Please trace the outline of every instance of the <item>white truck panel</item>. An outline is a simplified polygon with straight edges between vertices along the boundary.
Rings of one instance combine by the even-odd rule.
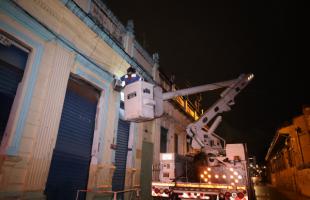
[[[238,158],[235,156],[238,156],[242,162],[243,161],[245,160],[245,151],[244,144],[226,144],[226,157],[230,160],[234,160]]]
[[[160,169],[159,180],[162,182],[172,182],[175,177],[175,154],[173,153],[163,153],[161,154],[160,155]]]

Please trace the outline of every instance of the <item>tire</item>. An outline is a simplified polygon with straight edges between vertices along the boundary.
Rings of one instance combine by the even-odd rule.
[[[177,194],[173,194],[171,197],[171,200],[181,200],[178,196]]]

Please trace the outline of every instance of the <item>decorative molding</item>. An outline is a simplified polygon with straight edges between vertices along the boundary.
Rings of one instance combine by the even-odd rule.
[[[12,35],[17,38],[24,42],[32,48],[32,52],[28,56],[28,60],[31,60],[33,62],[27,62],[27,64],[22,82],[26,84],[23,88],[24,91],[19,91],[25,95],[21,96],[21,100],[22,104],[19,114],[17,123],[15,133],[14,135],[7,135],[10,133],[5,133],[3,137],[3,142],[1,148],[6,148],[5,152],[9,155],[17,155],[22,135],[25,125],[30,106],[35,85],[37,78],[39,67],[44,49],[42,45],[38,42],[32,39],[25,34],[19,31],[10,25],[6,24],[4,21],[0,21],[0,29],[5,30],[8,34]],[[10,138],[11,143],[7,143],[9,138],[13,137],[12,141]],[[0,2],[0,12],[2,7]],[[11,8],[7,7],[5,8],[9,10]],[[0,150],[3,151],[3,149]]]

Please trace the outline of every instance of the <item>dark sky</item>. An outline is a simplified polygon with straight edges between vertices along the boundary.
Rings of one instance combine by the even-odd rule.
[[[158,51],[160,58],[160,70],[168,76],[175,75],[175,81],[179,87],[193,86],[236,78],[243,73],[254,73],[255,78],[235,100],[236,104],[230,112],[223,114],[223,122],[216,132],[226,138],[228,142],[247,142],[250,154],[257,156],[258,160],[262,161],[273,137],[277,128],[302,112],[302,105],[310,103],[310,91],[306,89],[309,85],[305,71],[302,67],[296,65],[296,6],[294,1],[276,1],[272,0],[266,1],[189,1],[159,0],[155,1],[139,0],[124,1],[120,0],[104,0],[106,4],[124,25],[130,19],[134,20],[136,38],[142,46],[146,48],[150,54]],[[219,92],[203,93],[203,109],[209,106],[218,98]]]

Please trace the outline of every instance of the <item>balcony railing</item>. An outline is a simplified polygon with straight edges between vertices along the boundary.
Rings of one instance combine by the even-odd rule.
[[[173,99],[173,101],[177,104],[179,108],[181,108],[183,112],[184,112],[195,120],[197,120],[199,117],[200,116],[199,111],[190,100],[185,97],[180,96]],[[172,84],[168,77],[165,74],[161,73],[160,74],[161,81],[160,84],[164,90],[169,91],[173,90]]]
[[[175,98],[174,99],[174,100],[183,110],[185,112],[195,120],[197,120],[199,117],[199,115],[196,108],[195,107],[192,103],[192,102],[187,99],[183,97],[177,97]]]

